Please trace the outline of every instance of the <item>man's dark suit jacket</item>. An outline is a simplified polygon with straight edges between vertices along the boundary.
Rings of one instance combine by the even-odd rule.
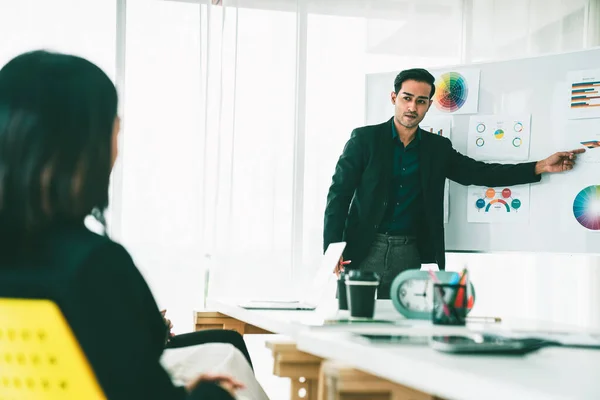
[[[90,232],[83,224],[75,223],[51,227],[37,238],[30,247],[30,251],[17,253],[14,245],[8,247],[6,241],[0,253],[0,297],[51,299],[59,306],[79,342],[91,365],[102,388],[109,399],[184,399],[188,395],[184,387],[175,387],[158,361],[165,347],[166,327],[148,286],[125,249],[107,238]],[[200,399],[233,399],[230,395],[215,384],[201,384],[189,398]]]
[[[324,222],[324,251],[331,242],[347,241],[344,258],[353,262],[348,267],[358,268],[366,256],[388,206],[389,192],[393,170],[393,158],[394,146],[392,134],[393,118],[385,123],[358,128],[353,131],[337,163],[327,199]],[[420,178],[424,212],[416,235],[422,263],[437,263],[440,269],[445,269],[445,252],[443,214],[443,199],[445,179],[448,178],[463,185],[505,186],[537,182],[542,178],[535,174],[535,162],[516,164],[490,164],[476,161],[455,151],[449,139],[420,129],[421,137],[419,156]]]

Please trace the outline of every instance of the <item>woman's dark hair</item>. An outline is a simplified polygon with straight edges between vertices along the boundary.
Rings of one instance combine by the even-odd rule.
[[[433,75],[424,69],[419,68],[410,69],[401,71],[396,77],[394,83],[394,88],[396,95],[400,90],[403,83],[408,80],[415,80],[413,81],[428,83],[431,87],[430,95],[430,99],[434,97],[435,91],[435,79]]]
[[[22,237],[34,234],[49,224],[57,222],[82,221],[94,208],[105,209],[108,204],[108,190],[112,159],[112,136],[118,101],[115,86],[104,72],[94,64],[80,57],[43,51],[34,51],[17,56],[0,70],[0,236]]]

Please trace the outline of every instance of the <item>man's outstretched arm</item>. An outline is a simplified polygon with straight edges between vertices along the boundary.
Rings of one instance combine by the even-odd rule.
[[[542,173],[553,173],[567,171],[573,168],[577,155],[584,152],[586,149],[580,149],[564,152],[558,152],[543,160],[531,162],[512,164],[487,163],[475,160],[462,154],[451,148],[447,168],[447,177],[452,180],[464,185],[497,186],[506,186],[531,183],[540,181]]]

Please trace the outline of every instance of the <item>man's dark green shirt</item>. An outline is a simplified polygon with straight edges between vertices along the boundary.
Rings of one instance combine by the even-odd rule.
[[[398,135],[394,122],[392,122],[392,131],[394,147],[393,169],[387,209],[383,220],[380,226],[379,232],[394,235],[415,235],[422,210],[422,197],[420,181],[419,160],[419,148],[421,136],[419,129],[413,140],[405,147]]]

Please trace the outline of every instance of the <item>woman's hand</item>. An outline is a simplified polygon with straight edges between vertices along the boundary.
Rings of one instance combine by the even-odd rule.
[[[173,325],[171,321],[171,320],[166,318],[166,310],[161,310],[160,312],[165,323],[165,324],[168,328],[168,336],[171,337],[176,335],[172,332]]]
[[[211,382],[215,383],[228,392],[233,397],[235,396],[235,392],[240,389],[244,389],[245,385],[232,377],[224,374],[204,373],[194,380],[190,382],[185,386],[190,393],[196,386],[202,382]]]

